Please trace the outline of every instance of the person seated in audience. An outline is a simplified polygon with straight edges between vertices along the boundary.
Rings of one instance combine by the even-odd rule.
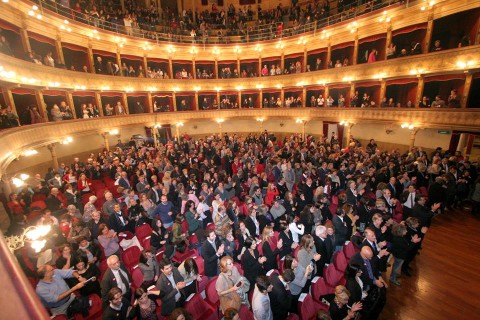
[[[294,272],[290,269],[285,269],[281,275],[274,273],[270,276],[270,282],[273,287],[271,292],[269,293],[270,303],[273,315],[273,319],[286,319],[291,305],[292,300],[290,292],[289,285],[295,278]]]
[[[174,246],[172,242],[173,236],[171,231],[164,228],[161,220],[155,217],[152,222],[152,232],[150,242],[151,247],[154,249],[154,252],[162,250],[164,253],[165,257],[171,258],[174,253]]]
[[[90,264],[94,264],[98,265],[100,261],[101,253],[102,253],[100,249],[97,244],[93,241],[89,241],[86,237],[82,236],[77,237],[78,249],[76,252],[76,256],[77,258],[82,257],[86,258],[89,265]]]
[[[56,269],[50,265],[43,265],[38,268],[37,273],[39,279],[40,279],[36,287],[36,292],[42,303],[50,312],[53,316],[60,315],[66,315],[68,307],[73,301],[75,296],[73,293],[77,290],[81,289],[85,284],[86,279],[81,276],[78,272],[72,269],[68,269],[64,270],[60,269]],[[76,278],[80,282],[71,288],[67,284],[64,280],[69,278]]]
[[[99,244],[101,245],[104,251],[106,257],[114,255],[119,255],[120,251],[119,240],[117,234],[114,230],[109,229],[105,223],[101,223],[98,228],[99,232],[98,239]]]
[[[446,106],[445,101],[441,99],[440,95],[436,95],[434,100],[431,105],[432,108],[445,108]]]
[[[132,308],[129,299],[126,298],[125,295],[121,289],[117,287],[112,287],[108,292],[106,297],[108,302],[103,312],[102,320],[114,320],[129,319]]]
[[[83,296],[87,297],[92,294],[101,295],[101,291],[100,284],[98,278],[100,275],[100,271],[96,265],[97,264],[90,264],[85,256],[76,256],[72,263],[74,268],[80,276],[88,280],[82,288],[80,288],[79,293]],[[81,281],[76,279],[73,283],[75,285]]]
[[[198,267],[195,261],[195,259],[191,258],[187,258],[179,265],[178,270],[183,278],[184,278],[185,284],[184,292],[186,297],[188,297],[192,294],[197,292],[197,286],[198,282],[202,280],[202,276],[199,273]]]
[[[156,311],[157,307],[155,300],[160,295],[160,291],[155,289],[151,290],[143,289],[145,288],[141,287],[135,290],[134,296],[135,300],[132,306],[133,307],[130,313],[130,316],[135,317],[139,320],[144,320],[157,319]]]
[[[431,51],[432,52],[442,51],[443,50],[440,40],[435,40],[434,45]]]

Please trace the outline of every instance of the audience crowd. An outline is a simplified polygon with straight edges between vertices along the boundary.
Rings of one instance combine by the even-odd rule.
[[[11,194],[8,204],[12,225],[9,233],[16,233],[28,224],[51,226],[45,247],[38,253],[27,247],[20,249],[19,260],[27,275],[35,282],[38,296],[53,315],[76,312],[73,307],[84,300],[101,299],[104,319],[157,319],[157,315],[178,319],[179,315],[201,318],[191,303],[202,303],[201,312],[220,308],[226,319],[234,319],[238,313],[251,312],[259,319],[286,319],[288,314],[307,312],[297,308],[297,302],[313,299],[318,319],[353,319],[358,313],[367,319],[377,319],[385,303],[389,284],[399,286],[416,272],[414,262],[436,214],[448,214],[454,208],[472,204],[474,213],[479,214],[480,184],[475,165],[464,159],[460,152],[453,154],[440,148],[428,155],[422,148],[413,148],[407,152],[380,150],[373,138],[365,147],[352,137],[342,150],[336,138],[317,140],[309,135],[304,142],[296,133],[280,140],[266,131],[259,135],[239,136],[235,134],[194,139],[185,134],[180,141],[169,141],[155,146],[119,142],[113,150],[90,155],[84,162],[77,158],[68,166],[63,163],[56,169],[50,168],[45,176],[35,175],[26,186]],[[206,290],[206,301],[196,296]],[[218,295],[218,302],[212,298],[212,292]]]

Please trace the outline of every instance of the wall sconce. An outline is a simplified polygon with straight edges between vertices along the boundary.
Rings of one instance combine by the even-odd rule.
[[[184,125],[184,123],[182,122],[178,122],[174,125],[176,125],[176,127],[183,127]]]
[[[260,122],[264,122],[265,119],[263,118],[256,118],[256,121]]]
[[[156,124],[155,123],[154,128],[158,129],[162,128],[161,124]]]
[[[387,16],[387,11],[383,11],[382,15],[379,19],[380,24],[381,23],[384,22],[389,23],[391,21],[391,17]]]
[[[135,90],[131,87],[127,87],[123,90],[125,90],[125,92],[129,93],[134,91]]]
[[[23,152],[22,153],[23,156],[30,156],[38,154],[38,151],[34,149],[28,149],[30,150],[26,150]]]
[[[423,74],[427,72],[427,71],[422,68],[417,68],[415,69],[411,69],[410,72],[411,75],[417,75],[415,76],[419,77]]]
[[[71,137],[67,137],[65,138],[58,143],[66,145],[71,143],[72,141],[73,143],[73,138]]]
[[[212,53],[215,55],[220,55],[221,52],[219,48],[218,47],[214,47],[212,50]]]
[[[148,87],[148,91],[152,92],[157,91],[157,88],[155,87]]]
[[[347,27],[350,31],[350,33],[353,33],[358,30],[358,25],[357,21],[355,21],[353,22],[348,24]]]
[[[241,86],[236,86],[236,90],[239,91],[240,91],[244,88]]]
[[[11,180],[13,185],[18,188],[24,185],[24,181],[26,181],[29,177],[29,175],[27,174],[20,174],[17,178],[16,174]]]
[[[257,83],[256,88],[260,90],[263,89],[263,84],[258,84]]]
[[[276,86],[274,86],[278,89],[281,89],[282,88],[282,84],[276,84]]]
[[[457,66],[458,68],[463,70],[468,71],[468,69],[473,67],[475,65],[475,61],[471,60],[467,61],[459,61],[457,62]]]
[[[21,77],[21,79],[20,79],[23,84],[33,84],[39,81],[38,79],[33,78]]]
[[[198,53],[198,51],[197,47],[193,46],[192,46],[190,50],[190,53],[194,55]]]
[[[215,87],[214,89],[218,92],[222,90],[222,88],[220,87]]]
[[[110,86],[102,86],[100,87],[101,91],[106,91],[110,90]]]
[[[118,135],[119,134],[119,130],[117,129],[113,129],[108,132],[110,135]]]
[[[25,246],[25,242],[31,242],[31,246],[38,254],[45,245],[47,239],[43,239],[51,230],[51,225],[42,225],[40,226],[31,226],[25,229],[21,235],[15,235],[5,238],[9,250],[13,253],[17,250]]]
[[[354,78],[350,76],[346,76],[345,78],[344,76],[342,80],[345,82],[351,82],[355,79]]]
[[[308,42],[307,38],[306,38],[303,36],[302,36],[297,40],[297,44],[299,45],[303,44],[304,45]]]
[[[74,90],[78,91],[83,90],[87,89],[86,88],[86,86],[84,85],[75,85],[74,88]]]
[[[197,86],[196,86],[193,88],[195,92],[197,92],[201,90],[201,87]]]
[[[407,123],[403,123],[402,125],[401,123],[401,128],[406,129],[404,128],[411,130],[415,129],[415,128],[414,124]]]
[[[167,48],[167,52],[171,54],[172,53],[176,52],[176,50],[174,46],[173,45],[169,45]]]
[[[352,123],[350,123],[346,120],[342,120],[339,124],[343,126],[347,126],[351,124]]]
[[[242,50],[239,46],[235,46],[234,51],[234,52],[238,54],[242,52]]]
[[[433,8],[434,4],[435,6],[435,1],[431,0],[425,0],[425,4],[420,8],[422,10],[420,11],[425,11],[427,9]]]
[[[48,83],[48,87],[54,88],[52,87],[58,87],[60,86],[59,82],[50,82]]]
[[[386,73],[377,73],[379,74],[374,75],[374,79],[381,80],[385,78],[386,77]]]
[[[225,120],[226,119],[221,118],[214,120],[219,124],[223,123]]]
[[[257,44],[254,49],[254,51],[261,52],[263,50],[261,46],[258,44]]]
[[[296,119],[296,123],[299,124],[305,124],[306,122],[306,120],[302,119]]]
[[[178,87],[173,87],[172,90],[174,92],[180,91],[180,88]]]
[[[331,37],[331,33],[326,30],[322,30],[320,37],[321,40],[328,39]]]
[[[285,47],[284,43],[280,40],[279,40],[275,47],[278,49],[283,49]]]
[[[303,87],[305,85],[305,81],[299,81],[296,85],[300,87]]]

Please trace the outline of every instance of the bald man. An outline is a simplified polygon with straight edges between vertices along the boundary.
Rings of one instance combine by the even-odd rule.
[[[369,291],[373,286],[381,287],[387,287],[387,285],[383,279],[380,272],[372,261],[374,254],[370,246],[362,246],[361,251],[352,256],[349,263],[356,263],[361,266],[362,270],[361,280],[362,280],[365,291]]]

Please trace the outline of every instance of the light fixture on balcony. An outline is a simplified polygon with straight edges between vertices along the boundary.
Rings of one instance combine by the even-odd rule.
[[[468,69],[469,69],[475,66],[475,61],[471,60],[467,61],[458,61],[457,63],[457,67],[460,69],[468,71]]]
[[[106,91],[110,90],[110,86],[102,86],[100,87],[101,91]]]
[[[172,90],[174,92],[180,91],[180,88],[178,87],[173,87]]]
[[[22,152],[23,157],[24,156],[30,156],[38,154],[38,151],[34,149],[29,149]]]
[[[110,135],[118,135],[119,134],[119,130],[117,129],[113,129],[108,132]]]
[[[283,49],[285,47],[284,43],[280,40],[279,40],[276,45],[275,47],[278,49]]]
[[[307,38],[303,36],[302,36],[297,40],[297,44],[299,45],[303,44],[304,45],[308,42]]]
[[[346,28],[350,30],[350,33],[353,33],[357,31],[358,29],[358,25],[357,21],[353,21],[353,22],[348,24]]]
[[[176,50],[174,46],[173,45],[169,45],[167,48],[167,52],[169,53],[173,53],[177,51]]]
[[[321,40],[329,39],[331,37],[331,33],[326,30],[322,30],[320,37]]]
[[[244,88],[241,86],[237,86],[235,87],[237,91],[240,91]]]
[[[346,76],[341,79],[345,82],[347,82],[351,83],[354,79],[354,78],[350,76]]]
[[[25,174],[21,173],[23,174],[15,175],[11,180],[12,184],[16,187],[18,188],[24,185],[25,181],[29,178],[29,175],[27,174]]]
[[[256,88],[260,90],[263,89],[263,84],[256,84]]]
[[[193,55],[198,53],[198,48],[196,46],[192,46],[190,49],[190,53],[193,54]]]
[[[46,239],[43,237],[47,236],[51,229],[51,225],[41,225],[39,226],[31,226],[25,229],[21,235],[15,235],[5,238],[8,248],[13,253],[17,250],[25,246],[25,242],[26,243],[30,242],[32,247],[36,253],[40,252],[46,244]]]
[[[184,123],[182,122],[178,122],[174,125],[176,125],[176,127],[183,127],[184,125]]]
[[[283,85],[279,83],[280,84],[276,84],[275,86],[277,89],[281,89]]]
[[[433,8],[436,3],[434,0],[424,0],[424,4],[420,7],[421,11],[426,11],[424,10],[429,9]]]
[[[59,143],[62,144],[66,145],[71,143],[72,141],[73,143],[73,138],[69,136],[65,138],[60,141]]]
[[[238,54],[242,52],[242,50],[239,46],[235,46],[234,51],[234,52]]]
[[[346,120],[342,120],[339,124],[343,126],[349,126],[351,123],[350,122]]]
[[[219,48],[218,47],[214,47],[212,50],[212,53],[215,55],[220,55],[221,52]]]
[[[151,92],[157,91],[157,88],[153,86],[149,86],[151,87],[148,87],[148,91]]]
[[[215,89],[214,87],[215,91],[219,92],[220,91],[223,89],[220,87],[215,87]]]
[[[410,123],[403,123],[402,125],[401,123],[401,128],[406,129],[412,130],[415,129],[415,125]]]
[[[85,90],[86,88],[86,86],[84,85],[75,85],[74,88],[75,91]]]
[[[261,46],[262,45],[257,44],[254,49],[254,51],[261,52],[263,50]]]
[[[218,124],[220,124],[224,122],[226,120],[222,118],[219,118],[215,120]]]
[[[380,18],[379,17],[379,22],[382,23],[382,22],[389,23],[391,21],[391,17],[389,16],[388,15],[387,11],[383,11],[383,12]]]
[[[201,87],[200,86],[196,86],[193,88],[195,92],[201,91]]]
[[[410,72],[411,75],[417,75],[415,76],[419,77],[427,72],[425,69],[421,68],[413,68],[415,69],[411,69]]]

